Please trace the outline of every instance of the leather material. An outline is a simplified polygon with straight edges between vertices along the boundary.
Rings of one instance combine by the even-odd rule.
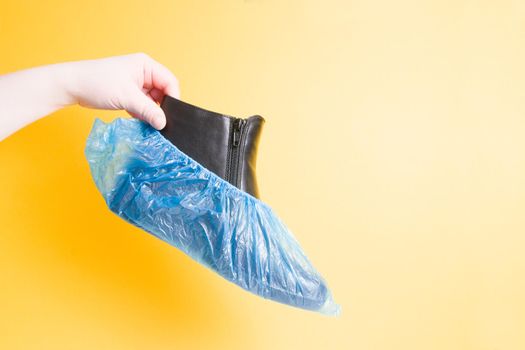
[[[207,110],[166,95],[160,105],[166,116],[167,122],[165,128],[160,131],[162,135],[183,152],[214,173],[235,186],[259,199],[259,192],[256,173],[256,164],[258,148],[260,137],[265,120],[258,114],[245,119],[239,118]],[[241,131],[237,131],[236,126],[239,120],[244,120]],[[238,143],[233,141],[237,138]]]

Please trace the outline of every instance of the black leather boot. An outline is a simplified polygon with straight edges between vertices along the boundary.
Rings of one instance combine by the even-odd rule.
[[[258,114],[245,119],[209,111],[166,95],[161,103],[161,107],[165,113],[167,120],[166,126],[160,133],[183,152],[205,167],[233,185],[259,199],[259,194],[256,175],[256,168],[257,150],[261,132],[265,120]]]

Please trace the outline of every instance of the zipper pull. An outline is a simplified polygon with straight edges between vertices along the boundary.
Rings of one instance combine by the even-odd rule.
[[[239,145],[240,141],[240,137],[243,125],[244,125],[246,121],[242,119],[235,119],[234,122],[233,144],[234,147],[237,147]]]

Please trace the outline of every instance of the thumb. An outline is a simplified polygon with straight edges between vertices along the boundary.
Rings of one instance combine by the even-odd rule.
[[[151,99],[148,96],[138,89],[134,90],[127,95],[128,100],[124,107],[124,109],[130,113],[134,117],[148,123],[157,130],[160,130],[164,128],[166,123],[166,118],[164,113],[160,106]]]

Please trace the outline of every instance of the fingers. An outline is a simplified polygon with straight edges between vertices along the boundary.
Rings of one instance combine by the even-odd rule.
[[[162,99],[166,94],[176,98],[180,98],[179,84],[177,79],[170,70],[147,55],[138,53],[137,57],[142,61],[144,78],[142,87],[133,90],[128,96],[129,102],[125,108],[131,115],[148,123],[156,129],[161,130],[166,125],[166,118],[164,113],[157,103],[161,103]]]
[[[148,92],[148,95],[155,101],[160,104],[164,95],[164,93],[160,90],[154,88]]]
[[[180,93],[179,84],[177,79],[170,70],[158,62],[148,56],[148,59],[146,59],[144,73],[144,88],[148,90],[159,90],[162,94],[166,94],[176,98],[180,98]]]
[[[160,106],[138,88],[136,88],[127,94],[127,101],[123,107],[134,117],[142,120],[148,123],[157,130],[160,130],[164,128],[166,123],[166,118],[164,113]]]

